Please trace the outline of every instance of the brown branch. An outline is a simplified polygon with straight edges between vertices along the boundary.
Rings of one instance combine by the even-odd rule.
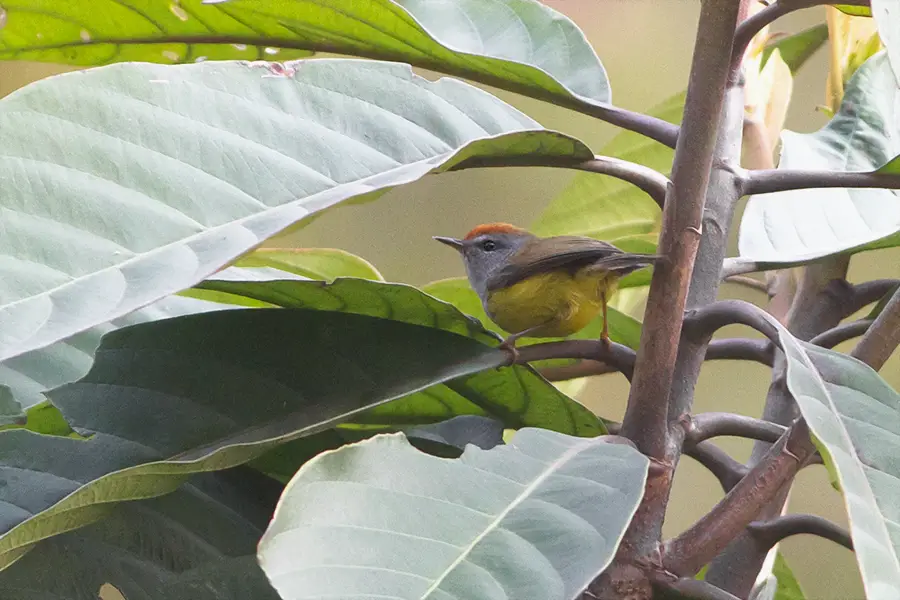
[[[807,514],[791,514],[778,517],[768,521],[759,521],[750,523],[747,528],[754,537],[768,550],[784,539],[793,535],[806,534],[813,535],[827,539],[853,551],[853,544],[849,533],[835,524],[821,517]]]
[[[884,297],[900,288],[900,279],[880,279],[869,281],[854,285],[852,297],[848,303],[847,310],[843,317],[850,316],[870,304],[881,301]]]
[[[613,373],[619,373],[620,371],[614,367],[606,363],[592,360],[582,360],[573,364],[538,369],[538,371],[543,377],[549,381],[564,381],[586,377],[603,375]]]
[[[726,493],[739,483],[749,471],[748,467],[733,458],[720,448],[711,442],[707,441],[684,447],[684,454],[701,464],[715,476]]]
[[[765,293],[768,293],[768,285],[763,281],[748,276],[740,275],[731,275],[724,279],[725,282],[739,285],[751,289]]]
[[[630,379],[635,363],[635,351],[626,346],[616,343],[607,344],[598,340],[564,340],[564,341],[541,343],[517,348],[518,356],[516,362],[520,364],[540,360],[566,358],[573,359],[587,359],[601,362],[621,372]]]
[[[742,415],[722,412],[707,412],[692,416],[687,424],[685,440],[685,444],[695,444],[714,437],[723,436],[733,436],[759,440],[774,443],[784,434],[786,428],[780,425]]]
[[[740,300],[722,300],[688,312],[684,318],[684,335],[695,340],[709,339],[719,329],[727,325],[738,324],[749,326],[764,335],[775,344],[779,344],[778,330],[772,322],[772,317],[760,308],[748,302]]]
[[[861,319],[847,323],[843,323],[812,338],[810,343],[826,348],[830,349],[843,342],[863,335],[869,328],[873,321],[872,319]]]
[[[665,580],[661,578],[654,580],[654,586],[664,593],[671,592],[675,592],[679,597],[696,600],[739,600],[737,597],[705,581],[692,578],[693,577],[683,577],[673,581],[669,580]]]
[[[606,175],[631,183],[646,193],[661,207],[663,206],[669,181],[664,175],[643,165],[611,157],[598,156],[586,161],[576,161],[564,158],[551,158],[537,156],[528,156],[505,157],[501,156],[475,157],[461,162],[450,170],[455,171],[473,168],[520,167],[553,167],[571,169]]]
[[[743,190],[746,195],[770,193],[802,189],[841,188],[869,188],[896,189],[900,188],[900,174],[868,172],[807,171],[803,170],[781,169],[747,171],[743,177]]]
[[[679,536],[664,543],[662,551],[662,563],[666,569],[679,576],[692,576],[715,557],[737,536],[795,475],[815,451],[805,422],[801,419],[793,424],[767,454],[711,511]]]
[[[900,343],[900,289],[898,289],[881,311],[851,354],[854,357],[864,362],[876,370],[880,369]]]
[[[707,346],[704,360],[742,360],[753,361],[771,367],[773,364],[775,349],[772,343],[768,340],[763,340],[740,338],[724,338],[710,341]]]

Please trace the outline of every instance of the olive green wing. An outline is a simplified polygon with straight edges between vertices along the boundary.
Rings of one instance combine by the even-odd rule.
[[[589,265],[593,268],[608,270],[629,272],[653,263],[658,257],[654,255],[633,254],[627,253],[606,242],[581,236],[558,236],[550,239],[554,244],[536,244],[527,246],[513,257],[513,262],[500,270],[488,280],[487,285],[489,289],[506,287],[536,274],[559,269],[568,269],[575,270]]]

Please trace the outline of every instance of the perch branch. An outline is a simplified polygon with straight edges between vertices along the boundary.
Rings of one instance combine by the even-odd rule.
[[[835,172],[831,171],[812,171],[783,169],[768,169],[744,172],[743,181],[743,190],[746,195],[778,192],[802,189],[837,188],[871,188],[894,189],[900,188],[900,174],[878,173]]]
[[[492,157],[478,157],[462,161],[450,170],[454,171],[475,168],[514,167],[554,167],[571,169],[611,176],[634,185],[646,193],[661,207],[663,206],[669,179],[661,173],[642,165],[611,157],[597,156],[587,161],[574,161],[569,159],[534,156],[524,156],[510,157],[494,156]]]
[[[630,348],[621,344],[615,343],[606,344],[598,340],[564,340],[566,341],[550,342],[524,346],[517,348],[518,356],[516,362],[520,364],[539,360],[565,358],[576,359],[587,359],[601,362],[621,372],[630,379],[635,363],[635,352]]]
[[[881,311],[851,354],[854,357],[866,363],[876,370],[880,369],[900,343],[900,289],[898,289]]]
[[[750,471],[746,466],[733,458],[727,452],[710,442],[702,442],[684,448],[684,454],[695,460],[712,473],[718,480],[721,486],[727,494]]]
[[[819,516],[806,514],[792,514],[781,516],[768,521],[759,521],[751,522],[747,528],[754,537],[768,550],[787,537],[800,534],[809,534],[825,538],[853,551],[853,546],[850,534],[839,526]]]
[[[795,475],[815,451],[805,422],[801,418],[791,426],[761,461],[747,473],[710,512],[677,537],[664,543],[662,551],[662,562],[666,569],[680,576],[692,576],[724,549],[757,515]]]
[[[707,412],[692,416],[687,424],[687,428],[685,440],[685,444],[695,444],[714,437],[723,436],[734,436],[765,441],[772,443],[776,442],[787,429],[783,426],[743,415],[721,412]]]
[[[774,359],[774,345],[768,340],[764,340],[741,338],[726,338],[711,341],[707,346],[705,360],[744,360],[753,361],[771,367]]]
[[[727,325],[738,324],[749,326],[769,338],[773,343],[778,344],[778,331],[771,321],[772,317],[758,307],[748,302],[740,300],[722,300],[691,311],[686,314],[684,321],[685,334],[694,340],[707,339],[713,335],[717,330]]]
[[[655,586],[662,591],[669,591],[674,592],[681,597],[696,600],[739,600],[738,597],[731,594],[705,581],[692,578],[693,577],[683,577],[673,581],[667,581],[660,579],[654,581]]]
[[[873,321],[872,319],[862,319],[848,323],[843,323],[816,336],[811,339],[810,343],[826,348],[830,349],[843,342],[862,335],[868,330]]]

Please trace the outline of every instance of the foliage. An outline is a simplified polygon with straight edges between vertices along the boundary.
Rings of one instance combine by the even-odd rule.
[[[799,8],[741,2],[706,3],[688,92],[674,94],[644,115],[612,105],[608,74],[577,24],[536,0],[372,1],[190,0],[167,2],[4,0],[0,9],[0,58],[96,67],[35,82],[0,101],[0,597],[94,599],[112,589],[131,600],[348,598],[585,599],[633,594],[639,600],[671,596],[803,600],[805,594],[780,551],[758,579],[766,557],[785,535],[810,532],[854,548],[868,600],[893,598],[900,587],[899,396],[878,373],[900,341],[900,284],[889,278],[852,285],[845,279],[851,258],[900,246],[900,29],[889,0],[828,7],[827,22],[790,36],[770,33],[763,19]],[[578,172],[531,226],[538,236],[581,235],[610,241],[625,251],[663,254],[655,268],[626,275],[609,307],[610,342],[600,340],[601,317],[566,339],[523,339],[512,353],[465,278],[441,279],[419,287],[386,280],[373,263],[339,248],[271,248],[273,235],[298,230],[337,205],[377,201],[386,191],[441,172],[490,167],[557,167]],[[705,359],[755,360],[773,367],[765,420],[725,413],[691,414],[696,382]],[[710,468],[730,492],[699,522],[668,541],[660,538],[675,466],[684,453]],[[786,493],[799,470],[814,461],[826,464],[847,506],[850,535],[822,519],[780,517]],[[812,134],[783,130],[794,76],[828,40],[830,123]],[[476,83],[555,104],[625,128],[597,154],[570,132],[551,131]],[[593,413],[566,392],[618,371],[632,382],[623,423]],[[766,270],[770,303],[716,301],[721,277]],[[745,468],[709,442],[721,434],[755,439],[753,458]],[[711,339],[720,327],[748,325],[767,338]],[[740,227],[738,256],[725,257],[731,227]],[[851,356],[831,348],[862,335]],[[431,79],[413,72],[415,66],[451,76]],[[752,16],[731,30],[741,4]],[[780,139],[778,168],[765,167]],[[319,51],[355,58],[308,58]],[[759,288],[759,280],[726,279]]]

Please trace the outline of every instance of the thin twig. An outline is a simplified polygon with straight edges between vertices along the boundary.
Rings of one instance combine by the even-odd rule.
[[[843,342],[862,335],[867,331],[873,322],[873,319],[861,319],[847,323],[843,323],[812,338],[809,342],[821,347],[830,349]]]
[[[685,440],[685,444],[695,444],[714,437],[723,436],[733,436],[759,440],[774,443],[783,435],[786,430],[784,426],[743,415],[721,412],[708,412],[693,415],[688,423]]]
[[[575,359],[587,359],[604,363],[623,373],[630,379],[635,363],[635,351],[626,346],[616,343],[607,344],[598,340],[565,340],[565,341],[541,343],[517,348],[518,355],[516,363],[522,364],[539,360],[564,358]]]
[[[749,468],[733,458],[726,452],[711,442],[707,441],[685,447],[684,454],[698,462],[713,474],[718,480],[723,489],[727,494],[749,472]]]
[[[743,190],[745,195],[771,193],[802,189],[841,188],[867,188],[900,189],[900,174],[868,172],[811,171],[786,169],[746,171],[743,177]]]
[[[870,304],[881,301],[886,295],[900,289],[900,279],[879,279],[869,281],[854,285],[852,298],[848,303],[847,310],[843,317],[850,316]]]
[[[576,161],[560,158],[551,159],[537,155],[533,156],[525,156],[505,157],[501,156],[477,157],[462,161],[450,170],[454,171],[475,168],[508,167],[554,167],[578,170],[611,176],[632,184],[646,193],[661,207],[663,206],[669,179],[661,173],[642,165],[611,157],[598,156],[586,161]]]
[[[686,313],[684,320],[685,335],[694,339],[708,339],[719,329],[727,325],[738,324],[749,326],[769,338],[775,345],[779,344],[778,330],[772,322],[772,317],[762,309],[751,303],[740,300],[721,300]]]
[[[853,551],[853,545],[851,537],[847,531],[833,523],[819,516],[807,514],[791,514],[781,516],[768,521],[758,521],[750,523],[747,528],[755,538],[767,548],[771,548],[784,539],[793,535],[806,534],[813,535],[827,539]]]
[[[761,281],[752,277],[741,275],[734,275],[724,278],[725,283],[732,283],[758,291],[765,293],[768,293],[768,285],[763,281]]]
[[[801,418],[789,428],[776,444],[771,447],[765,458],[748,472],[710,512],[677,537],[664,543],[662,551],[662,563],[667,570],[682,576],[692,576],[724,549],[756,516],[795,475],[815,451],[806,423]]]
[[[682,597],[697,600],[739,600],[738,597],[731,594],[705,581],[696,579],[691,577],[683,577],[673,581],[667,581],[660,579],[653,582],[662,591],[669,591],[674,592]]]
[[[864,362],[876,370],[880,369],[900,343],[900,289],[898,289],[876,318],[851,354],[854,357]]]

